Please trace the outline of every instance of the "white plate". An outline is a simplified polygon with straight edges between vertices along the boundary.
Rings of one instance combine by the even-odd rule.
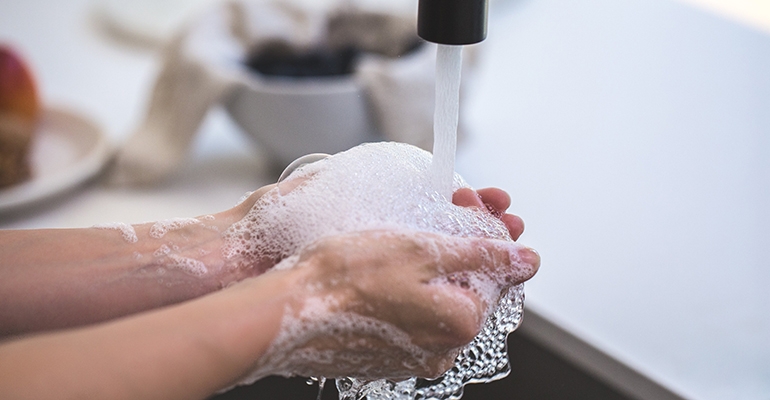
[[[72,188],[97,174],[111,157],[113,150],[112,146],[99,128],[91,122],[75,114],[62,110],[49,108],[43,111],[40,124],[33,140],[31,155],[32,176],[29,180],[4,189],[0,189],[0,213],[50,197]]]

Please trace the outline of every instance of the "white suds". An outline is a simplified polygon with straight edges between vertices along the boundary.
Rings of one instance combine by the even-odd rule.
[[[162,244],[153,254],[153,256],[157,258],[162,257],[169,254],[171,250],[166,244]]]
[[[298,169],[277,187],[259,198],[246,217],[231,226],[224,234],[223,257],[241,257],[256,262],[263,259],[282,259],[275,269],[292,268],[301,252],[323,238],[353,232],[378,230],[434,233],[446,238],[478,237],[507,241],[506,245],[516,247],[503,223],[486,210],[456,206],[444,195],[438,192],[431,175],[431,154],[413,146],[399,143],[377,143],[362,145]],[[293,369],[302,360],[311,360],[315,363],[365,368],[373,363],[359,359],[360,353],[349,355],[310,350],[301,346],[304,336],[322,330],[368,332],[371,328],[411,355],[405,359],[420,360],[422,356],[394,327],[359,315],[332,313],[327,316],[320,315],[318,319],[297,317],[286,319],[278,340],[271,346],[267,362],[271,373],[287,375],[309,373],[313,371]],[[467,382],[498,376],[507,364],[503,337],[519,322],[521,290],[514,288],[504,296],[497,311],[504,310],[502,316],[496,317],[495,304],[490,304],[486,329],[477,339],[484,349],[494,345],[494,357],[480,361],[483,368],[472,372],[458,367],[459,374],[470,374],[448,379],[444,388],[448,394],[435,397],[448,399]],[[469,274],[460,285],[466,285],[486,300],[499,299],[501,289],[518,272],[531,270],[531,266],[514,259],[497,260],[490,256],[485,260],[487,276]],[[428,253],[451,254],[451,239],[434,244],[442,247],[430,251],[430,243],[423,244]],[[467,185],[458,174],[454,174],[450,193]],[[291,185],[294,179],[305,181],[287,193],[281,193],[282,185]],[[360,371],[364,376],[376,377],[377,370]],[[435,389],[436,385],[426,386],[418,390],[426,391]],[[258,378],[263,371],[256,371],[252,378]],[[377,354],[385,360],[389,355]],[[397,399],[414,397],[391,397]]]
[[[114,223],[98,224],[93,226],[93,228],[100,229],[112,229],[117,230],[121,233],[124,240],[130,243],[137,243],[138,239],[137,235],[133,226],[125,223]]]
[[[467,237],[481,237],[511,240],[507,230],[501,221],[484,210],[456,206],[435,190],[430,174],[431,154],[414,146],[398,143],[376,143],[362,145],[298,169],[286,180],[284,184],[294,179],[308,179],[304,183],[286,195],[280,195],[277,188],[259,198],[246,217],[231,226],[224,234],[226,241],[224,256],[228,258],[241,254],[257,260],[265,258],[281,259],[297,253],[301,249],[320,238],[345,232],[397,228]],[[452,188],[468,187],[459,175],[455,175]]]
[[[200,220],[193,218],[176,218],[157,222],[150,228],[150,237],[157,239],[161,238],[170,231],[176,230],[190,225],[201,224]]]
[[[168,261],[163,264],[169,267],[182,270],[182,271],[195,276],[202,276],[206,274],[208,270],[204,263],[198,260],[190,258],[184,257],[174,254],[170,254],[166,256]]]

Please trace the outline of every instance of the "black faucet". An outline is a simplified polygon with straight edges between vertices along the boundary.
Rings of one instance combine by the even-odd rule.
[[[477,43],[482,41],[486,38],[487,30],[487,20],[488,0],[419,0],[418,13],[418,36],[430,42],[449,45],[464,45]]]

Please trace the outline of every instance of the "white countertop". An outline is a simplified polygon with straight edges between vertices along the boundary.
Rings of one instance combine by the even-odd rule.
[[[708,399],[767,399],[770,394],[770,285],[770,184],[770,35],[667,0],[580,0],[521,0],[493,3],[490,30],[465,116],[471,134],[458,153],[458,170],[474,187],[499,186],[513,194],[512,210],[524,217],[528,228],[521,240],[542,253],[543,268],[527,287],[527,305],[597,347],[686,397]],[[99,34],[89,16],[89,0],[55,1],[0,2],[0,40],[18,46],[36,70],[46,103],[67,105],[96,120],[117,143],[127,136],[142,115],[158,64],[151,53],[122,46]],[[268,182],[259,154],[221,112],[213,112],[203,127],[189,161],[177,179],[160,188],[132,191],[93,184],[43,205],[0,218],[0,228],[78,227],[113,221],[135,222],[212,213],[232,206],[244,193]]]
[[[767,399],[770,394],[770,268],[768,255],[770,230],[770,36],[674,2],[662,0],[587,0],[576,2],[534,0],[521,2],[490,28],[483,78],[470,116],[476,135],[461,154],[458,170],[474,185],[500,185],[512,192],[514,208],[528,224],[522,240],[542,251],[543,268],[527,287],[528,304],[567,329],[687,397],[710,399]]]

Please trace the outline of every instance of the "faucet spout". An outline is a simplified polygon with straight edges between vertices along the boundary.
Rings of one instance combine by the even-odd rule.
[[[421,38],[434,43],[450,45],[464,45],[478,43],[486,38],[487,28],[488,0],[419,0],[418,13],[418,34]]]

